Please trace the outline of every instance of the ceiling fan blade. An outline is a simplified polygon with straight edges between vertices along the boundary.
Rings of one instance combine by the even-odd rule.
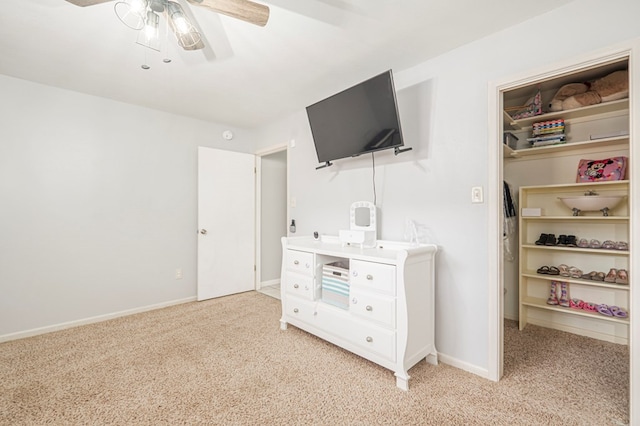
[[[206,7],[216,12],[260,26],[265,27],[269,18],[269,7],[249,0],[188,0],[189,3]]]
[[[113,0],[65,0],[68,2],[77,6],[83,7],[95,5],[112,1]]]

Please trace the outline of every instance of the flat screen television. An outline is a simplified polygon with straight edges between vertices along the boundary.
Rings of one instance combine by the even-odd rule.
[[[319,162],[330,166],[331,161],[386,149],[404,146],[392,73],[390,70],[307,107],[306,109]]]

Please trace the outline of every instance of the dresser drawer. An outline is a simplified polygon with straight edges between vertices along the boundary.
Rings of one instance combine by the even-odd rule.
[[[375,322],[390,328],[395,328],[396,322],[395,298],[362,290],[357,287],[352,287],[350,290],[349,311],[353,314],[370,321]]]
[[[361,286],[365,288],[380,291],[391,295],[395,295],[396,289],[395,280],[396,270],[394,265],[390,265],[364,261],[358,260],[351,260],[350,282],[352,286]]]
[[[395,331],[391,330],[371,324],[354,320],[348,330],[349,334],[348,339],[357,345],[369,351],[385,358],[395,363],[396,345],[396,335]]]
[[[312,276],[302,274],[293,272],[287,272],[285,278],[285,288],[287,293],[295,295],[310,300],[315,300],[318,293],[314,287],[314,280]]]
[[[297,251],[295,250],[287,250],[286,259],[286,266],[287,270],[294,271],[301,273],[306,274],[313,276],[313,253]]]
[[[348,311],[322,303],[319,303],[316,309],[316,315],[312,320],[316,322],[316,326],[343,340],[354,344],[370,353],[383,357],[390,361],[395,362],[396,355],[396,332],[393,330],[360,320]]]
[[[312,324],[316,316],[316,302],[302,299],[287,294],[284,307],[286,316],[311,324]]]

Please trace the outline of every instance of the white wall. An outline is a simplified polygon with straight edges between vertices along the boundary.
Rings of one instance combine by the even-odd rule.
[[[248,152],[254,151],[252,133],[242,129],[232,129],[236,136],[232,142],[223,141],[221,134],[226,127],[6,77],[0,76],[0,267],[0,337],[68,322],[195,297],[196,233],[197,145],[210,146]],[[183,268],[183,280],[175,280],[175,268]]]
[[[407,154],[382,160],[376,170],[378,201],[382,216],[381,233],[383,239],[404,239],[407,220],[412,220],[422,226],[423,240],[438,244],[436,279],[436,346],[449,361],[480,374],[486,374],[488,367],[488,319],[489,263],[487,227],[488,204],[470,204],[471,187],[480,186],[488,190],[488,83],[536,70],[640,36],[637,18],[640,14],[640,2],[633,0],[579,0],[559,9],[453,51],[408,70],[394,72],[403,129],[410,129],[407,145],[420,146],[420,155]],[[332,235],[348,226],[348,206],[355,200],[372,200],[372,174],[370,158],[338,161],[333,167],[316,171],[317,161],[305,113],[301,110],[264,130],[263,144],[267,145],[295,139],[295,148],[290,149],[290,195],[297,198],[297,207],[291,209],[291,217],[296,219],[299,235],[310,234],[315,230]],[[422,108],[419,114],[403,109],[410,104]]]

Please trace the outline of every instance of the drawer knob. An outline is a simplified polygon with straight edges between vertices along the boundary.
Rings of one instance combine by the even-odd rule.
[[[367,342],[371,343],[373,340],[374,339],[370,336],[367,336],[366,339]]]
[[[293,286],[295,289],[299,288],[299,285],[298,284],[294,284]]]
[[[366,279],[369,280],[373,280],[373,276],[369,274],[369,275],[366,276]]]
[[[358,273],[355,269],[353,272],[352,270],[352,275],[355,277],[359,276],[358,275]]]
[[[305,266],[307,269],[310,268],[310,264],[308,263],[306,263]]]
[[[298,260],[294,260],[293,264],[294,262],[294,265],[298,265],[299,263],[299,261]]]
[[[372,311],[372,307],[371,305],[367,305],[365,309],[367,310],[365,311]]]
[[[298,308],[294,308],[293,311],[294,313],[298,313],[299,311],[299,309]]]

